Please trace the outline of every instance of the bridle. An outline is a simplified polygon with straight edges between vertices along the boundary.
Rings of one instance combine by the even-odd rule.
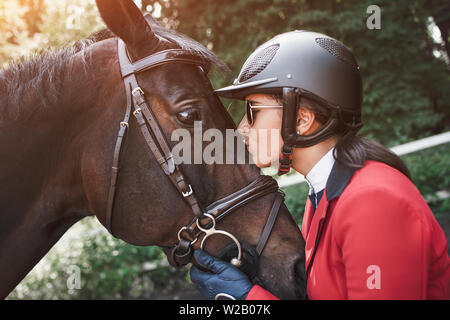
[[[145,98],[144,92],[139,86],[135,74],[169,63],[181,63],[199,66],[202,71],[208,73],[209,65],[202,56],[191,51],[180,49],[170,49],[161,51],[134,62],[131,62],[124,42],[118,38],[118,55],[122,78],[125,86],[127,104],[124,118],[120,125],[114,152],[110,185],[107,198],[106,225],[109,232],[114,235],[112,228],[112,217],[114,206],[114,200],[119,174],[120,155],[125,136],[129,128],[129,120],[132,109],[142,134],[149,148],[166,175],[190,207],[194,215],[193,220],[178,231],[178,243],[171,248],[168,259],[172,266],[179,268],[189,263],[192,258],[192,246],[203,232],[205,234],[199,247],[203,248],[206,239],[215,234],[221,234],[231,238],[238,248],[237,257],[233,258],[231,263],[238,267],[242,266],[242,248],[236,237],[225,231],[216,229],[216,224],[228,214],[247,203],[270,193],[278,192],[278,185],[274,179],[268,176],[261,176],[245,187],[211,204],[202,211],[193,188],[187,181],[179,166],[175,164],[170,148],[160,127],[152,111]],[[261,254],[267,242],[276,220],[280,206],[283,201],[282,194],[278,193],[256,247],[257,255]]]
[[[119,174],[119,168],[121,150],[128,130],[130,117],[132,110],[142,134],[150,150],[166,175],[190,207],[194,216],[193,220],[178,231],[178,243],[171,247],[168,259],[171,265],[179,268],[191,262],[192,256],[192,246],[204,232],[200,247],[203,248],[206,239],[213,235],[220,234],[227,236],[236,244],[238,251],[237,257],[232,259],[231,263],[238,267],[242,266],[242,246],[234,235],[225,231],[216,229],[216,223],[235,210],[249,202],[271,193],[277,194],[256,248],[258,256],[262,253],[274,226],[280,206],[284,198],[282,194],[278,192],[278,184],[272,177],[262,175],[245,187],[217,201],[202,209],[198,201],[193,187],[187,181],[179,166],[175,164],[171,150],[161,129],[152,111],[145,98],[145,94],[138,84],[135,74],[169,63],[180,63],[198,66],[206,75],[210,65],[201,55],[191,51],[180,49],[170,49],[161,51],[134,62],[131,62],[124,42],[118,38],[118,55],[122,78],[125,86],[127,104],[124,118],[120,125],[114,151],[110,184],[107,200],[106,227],[110,233],[114,235],[112,227],[112,218],[114,206],[114,201]]]

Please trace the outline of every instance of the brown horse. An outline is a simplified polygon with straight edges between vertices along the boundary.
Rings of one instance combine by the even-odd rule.
[[[86,216],[94,215],[105,225],[112,161],[119,123],[123,118],[126,95],[118,63],[117,38],[106,36],[78,42],[74,47],[49,52],[11,64],[0,72],[0,297],[5,297],[37,263],[72,225]],[[167,248],[177,242],[177,231],[193,219],[192,211],[171,183],[149,151],[135,119],[130,119],[128,136],[122,152],[120,178],[116,192],[112,220],[115,236],[129,243],[142,246],[155,245]],[[139,74],[137,78],[168,142],[172,131],[180,127],[192,130],[192,120],[201,120],[204,129],[217,128],[222,132],[236,127],[214,92],[208,79],[197,66],[171,62]],[[304,241],[295,222],[283,203],[271,235],[259,263],[258,278],[260,284],[281,298],[305,298],[304,269]],[[210,62],[222,65],[217,57],[195,41],[161,27],[149,18],[144,17],[131,1],[97,0],[98,8],[109,29],[124,41],[133,61],[169,48],[184,48],[200,54]],[[181,164],[182,169],[203,207],[247,185],[260,176],[260,171],[252,164]],[[242,242],[254,246],[258,241],[275,197],[273,192],[241,207],[218,223],[218,228],[229,231]],[[217,255],[229,243],[229,239],[218,236],[208,240],[207,251]]]

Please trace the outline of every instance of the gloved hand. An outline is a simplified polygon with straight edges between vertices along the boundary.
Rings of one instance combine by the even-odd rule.
[[[210,270],[210,272],[204,272],[194,266],[191,267],[190,274],[191,280],[206,299],[214,300],[217,294],[221,293],[229,295],[237,299],[245,299],[245,298],[253,286],[247,276],[237,268],[230,264],[212,256],[202,250],[196,250],[194,253],[195,260],[204,268]]]

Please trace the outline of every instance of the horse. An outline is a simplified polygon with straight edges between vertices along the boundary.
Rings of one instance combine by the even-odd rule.
[[[226,195],[235,194],[262,176],[260,171],[254,164],[179,164],[167,174],[148,147],[149,140],[141,132],[148,124],[139,126],[137,118],[132,117],[125,124],[123,117],[130,98],[124,81],[118,54],[120,41],[126,46],[128,58],[133,61],[172,50],[182,50],[200,58],[202,62],[224,66],[220,59],[199,43],[179,33],[162,27],[148,15],[144,16],[132,1],[97,0],[97,7],[108,29],[67,48],[50,50],[9,64],[0,71],[0,297],[4,299],[72,225],[86,217],[94,215],[116,237],[135,246],[160,246],[169,258],[182,240],[188,238],[187,253],[200,248],[200,243],[190,238],[193,234],[183,226],[193,225],[193,200],[201,214],[213,203],[223,204],[220,199],[230,200]],[[193,121],[200,120],[204,129],[214,128],[223,132],[236,126],[216,95],[204,69],[198,65],[174,61],[155,66],[135,75],[145,103],[149,106],[162,134],[168,142],[173,131],[181,128],[193,131]],[[306,296],[304,273],[304,241],[297,225],[285,205],[281,203],[256,268],[256,282],[283,299],[300,299]],[[278,194],[266,191],[251,201],[243,201],[214,226],[218,229],[225,230],[223,234],[209,238],[204,249],[216,256],[223,254],[224,249],[237,240],[249,247],[256,247]],[[174,170],[189,182],[190,192],[180,192],[171,180]],[[120,146],[120,175],[114,165],[118,142]],[[122,142],[120,133],[127,129],[126,137]],[[155,132],[150,132],[150,138],[156,139]],[[192,201],[185,200],[195,194]],[[199,225],[206,228],[207,222]]]

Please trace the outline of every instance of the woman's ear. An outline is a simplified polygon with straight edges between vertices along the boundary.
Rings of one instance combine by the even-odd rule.
[[[298,134],[305,135],[313,133],[318,127],[317,123],[315,121],[315,113],[305,108],[300,108],[298,112],[296,129]]]

